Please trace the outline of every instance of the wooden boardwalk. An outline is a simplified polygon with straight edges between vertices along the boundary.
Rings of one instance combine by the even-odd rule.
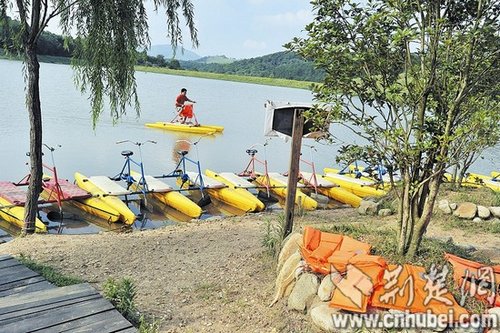
[[[18,333],[31,332],[95,332],[103,333],[110,332],[138,332],[117,310],[92,287],[86,283],[64,287],[56,287],[50,284],[39,275],[21,264],[11,256],[0,256],[0,332]]]

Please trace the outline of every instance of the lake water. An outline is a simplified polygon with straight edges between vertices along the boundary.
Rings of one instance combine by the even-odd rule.
[[[153,140],[158,144],[146,144],[141,148],[146,173],[154,175],[169,173],[175,168],[176,150],[189,148],[191,158],[201,162],[202,169],[241,172],[250,160],[245,150],[254,145],[259,152],[257,157],[268,160],[270,171],[285,172],[289,166],[290,144],[276,138],[271,139],[265,148],[261,145],[267,141],[263,134],[265,100],[308,103],[312,102],[312,94],[305,90],[140,72],[136,73],[138,92],[141,104],[141,116],[137,118],[133,108],[114,126],[106,109],[94,131],[92,127],[89,100],[74,87],[72,70],[69,66],[43,63],[40,70],[40,84],[43,120],[43,142],[54,147],[60,145],[53,154],[60,177],[72,180],[75,170],[87,175],[104,175],[113,176],[119,172],[123,163],[122,150],[131,150],[135,152],[134,157],[139,157],[136,145],[115,143],[120,140],[142,141]],[[3,120],[0,124],[0,180],[18,181],[28,173],[26,153],[29,149],[29,134],[28,117],[25,106],[25,84],[23,78],[22,63],[17,61],[0,60],[0,115]],[[225,126],[224,134],[204,137],[195,145],[186,146],[184,140],[196,142],[201,136],[170,132],[144,127],[147,122],[168,121],[174,117],[174,100],[182,87],[188,88],[188,97],[197,101],[195,108],[198,119],[201,123]],[[335,155],[338,145],[328,146],[317,143],[312,140],[303,140],[303,157],[316,163],[317,170],[322,171],[323,167],[334,167]],[[499,169],[498,158],[500,149],[496,147],[485,153],[485,158],[478,161],[473,169],[477,172],[484,173]],[[344,142],[356,142],[355,135],[340,127],[335,134]],[[52,164],[50,153],[45,151],[45,163]]]

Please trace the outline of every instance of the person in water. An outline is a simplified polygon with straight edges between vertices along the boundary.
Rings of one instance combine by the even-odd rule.
[[[182,88],[180,94],[176,97],[175,104],[176,109],[181,120],[182,125],[183,124],[189,119],[193,118],[193,113],[191,104],[188,108],[188,105],[184,103],[187,102],[196,103],[195,101],[188,98],[187,95],[187,90],[186,88]]]

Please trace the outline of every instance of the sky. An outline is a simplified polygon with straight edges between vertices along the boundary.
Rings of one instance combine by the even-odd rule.
[[[231,58],[243,59],[256,57],[286,50],[281,46],[288,42],[294,37],[305,37],[304,27],[313,20],[312,7],[309,0],[192,0],[195,12],[195,24],[198,30],[199,48],[193,49],[188,33],[183,38],[184,48],[191,50],[201,56],[207,56],[224,55]],[[148,0],[147,5],[148,9],[149,31],[152,45],[165,44],[170,44],[169,39],[166,35],[166,26],[164,12],[154,13],[152,4]]]

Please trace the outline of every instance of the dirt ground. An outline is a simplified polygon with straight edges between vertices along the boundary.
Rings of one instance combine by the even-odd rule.
[[[110,232],[91,235],[38,235],[17,239],[0,245],[0,254],[27,255],[39,262],[47,263],[66,274],[82,278],[100,290],[109,277],[115,278],[130,277],[137,285],[137,305],[142,312],[154,316],[161,321],[161,332],[317,332],[305,315],[287,310],[283,300],[271,308],[267,307],[274,293],[275,263],[262,244],[265,232],[266,220],[277,220],[277,213],[262,213],[211,221],[192,222],[158,229],[119,234]],[[498,237],[486,234],[466,235],[460,230],[445,231],[438,226],[428,231],[431,236],[445,238],[452,236],[456,243],[475,246],[496,261],[500,258],[500,241]],[[296,225],[333,223],[362,220],[352,208],[311,212],[296,220]],[[379,221],[381,223],[393,223],[394,217]]]

